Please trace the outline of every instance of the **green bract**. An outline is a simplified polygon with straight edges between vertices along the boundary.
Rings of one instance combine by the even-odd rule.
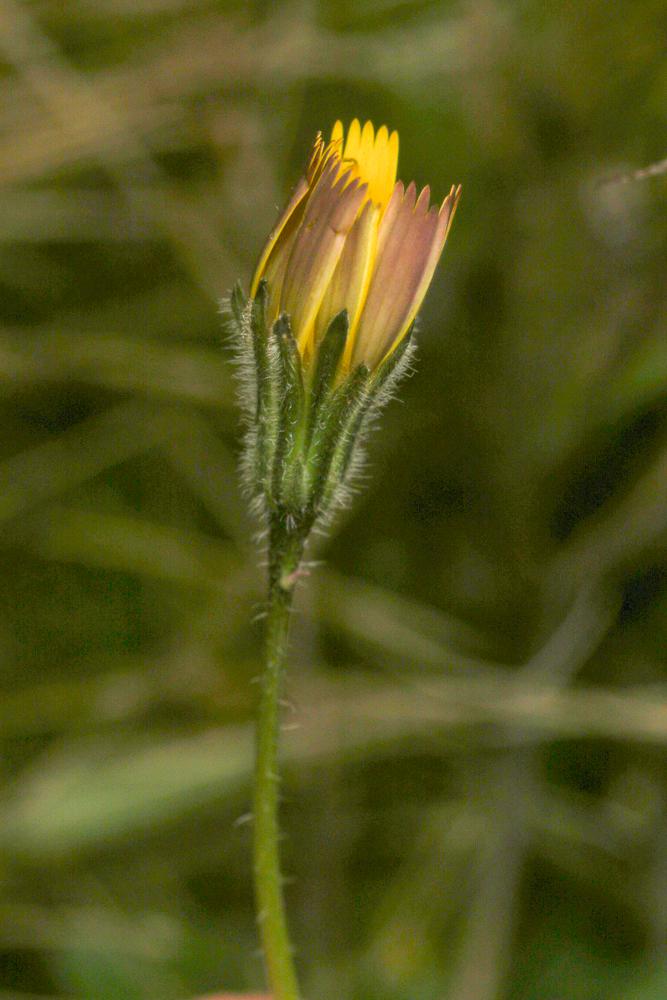
[[[308,365],[304,366],[287,314],[282,312],[271,326],[267,321],[270,290],[266,281],[261,281],[254,299],[246,299],[238,283],[223,306],[224,322],[235,346],[240,397],[247,431],[242,462],[244,484],[255,506],[271,527],[282,522],[288,531],[305,537],[317,522],[327,522],[336,509],[345,503],[362,459],[362,446],[370,424],[409,365],[411,336],[407,336],[385,361],[372,372],[362,363],[342,376],[341,365],[349,329],[347,310],[342,310],[332,320]]]

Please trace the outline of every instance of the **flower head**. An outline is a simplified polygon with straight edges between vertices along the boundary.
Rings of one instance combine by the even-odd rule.
[[[234,346],[246,431],[242,468],[247,491],[272,532],[297,531],[304,539],[315,524],[325,524],[346,501],[362,467],[364,439],[411,364],[411,341],[408,334],[431,281],[460,196],[460,188],[452,188],[441,205],[430,206],[430,191],[397,182],[398,135],[354,120],[346,134],[338,121],[328,142],[317,136],[306,170],[265,245],[247,299],[238,283],[222,305],[223,321]]]
[[[259,262],[250,292],[254,296],[262,279],[266,279],[271,293],[270,320],[284,312],[289,314],[300,354],[306,363],[313,357],[332,319],[346,308],[350,326],[341,365],[345,371],[363,363],[372,371],[399,345],[409,330],[426,293],[441,254],[460,195],[460,187],[452,188],[440,206],[431,206],[428,185],[418,194],[413,182],[406,187],[396,179],[399,135],[383,126],[376,133],[371,121],[362,126],[355,118],[346,134],[340,121],[335,124],[328,144],[318,134],[305,173],[270,235]]]

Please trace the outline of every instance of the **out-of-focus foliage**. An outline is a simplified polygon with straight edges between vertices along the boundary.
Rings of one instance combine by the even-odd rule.
[[[60,997],[79,1000],[177,1000],[214,990],[258,987],[262,980],[252,909],[247,825],[252,711],[260,654],[262,577],[234,470],[237,427],[232,381],[218,330],[217,301],[236,277],[245,278],[317,130],[356,116],[399,128],[402,177],[430,183],[436,196],[463,182],[461,207],[422,318],[418,369],[373,440],[368,489],[322,546],[295,625],[288,719],[284,819],[289,901],[307,996],[363,1000],[653,1000],[667,996],[667,287],[667,182],[664,175],[625,183],[616,176],[666,157],[665,0],[547,4],[539,0],[332,0],[247,4],[184,0],[0,0],[0,506],[1,800],[0,998]]]

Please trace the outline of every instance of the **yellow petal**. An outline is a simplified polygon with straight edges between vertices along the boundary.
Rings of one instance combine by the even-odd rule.
[[[343,153],[344,127],[341,121],[337,119],[332,129],[331,138],[331,142],[340,144],[340,154],[342,159]]]
[[[343,159],[352,161],[358,163],[361,132],[361,127],[358,119],[354,119],[349,127],[344,149],[343,154]]]
[[[399,144],[398,132],[394,130],[390,134],[388,139],[387,162],[385,178],[385,188],[383,192],[383,204],[387,205],[390,199],[395,184],[398,164]]]
[[[389,162],[388,155],[388,129],[383,124],[378,131],[375,138],[372,177],[369,189],[370,196],[378,205],[386,205],[389,197],[385,197],[386,191],[386,176]]]
[[[396,179],[398,152],[398,134],[394,131],[389,135],[386,126],[381,126],[376,135],[372,122],[368,121],[362,126],[357,118],[351,124],[345,138],[343,124],[337,120],[332,130],[331,139],[342,145],[342,161],[341,170],[349,171],[352,178],[357,177],[368,185],[368,195],[383,211],[388,204]]]
[[[375,142],[374,129],[372,123],[368,120],[364,125],[361,134],[357,158],[357,167],[359,176],[368,182],[370,187],[373,180],[375,161]]]

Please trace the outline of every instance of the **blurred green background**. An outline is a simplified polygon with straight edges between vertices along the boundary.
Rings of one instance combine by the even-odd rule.
[[[667,255],[666,174],[631,181],[621,175],[667,156],[667,22],[664,0],[546,4],[541,0],[326,0],[241,4],[200,0],[0,0],[0,614],[2,781],[0,800],[0,1000],[183,1000],[209,991],[261,987],[250,879],[248,811],[253,709],[261,652],[262,567],[235,474],[238,429],[228,357],[220,335],[218,300],[238,276],[248,283],[258,251],[319,130],[359,115],[401,132],[400,175],[444,195],[454,181],[464,184],[462,204],[422,316],[417,369],[372,440],[367,487],[314,554],[324,562],[300,594],[286,712],[284,822],[289,905],[307,997],[352,1000],[661,1000],[667,995]]]

